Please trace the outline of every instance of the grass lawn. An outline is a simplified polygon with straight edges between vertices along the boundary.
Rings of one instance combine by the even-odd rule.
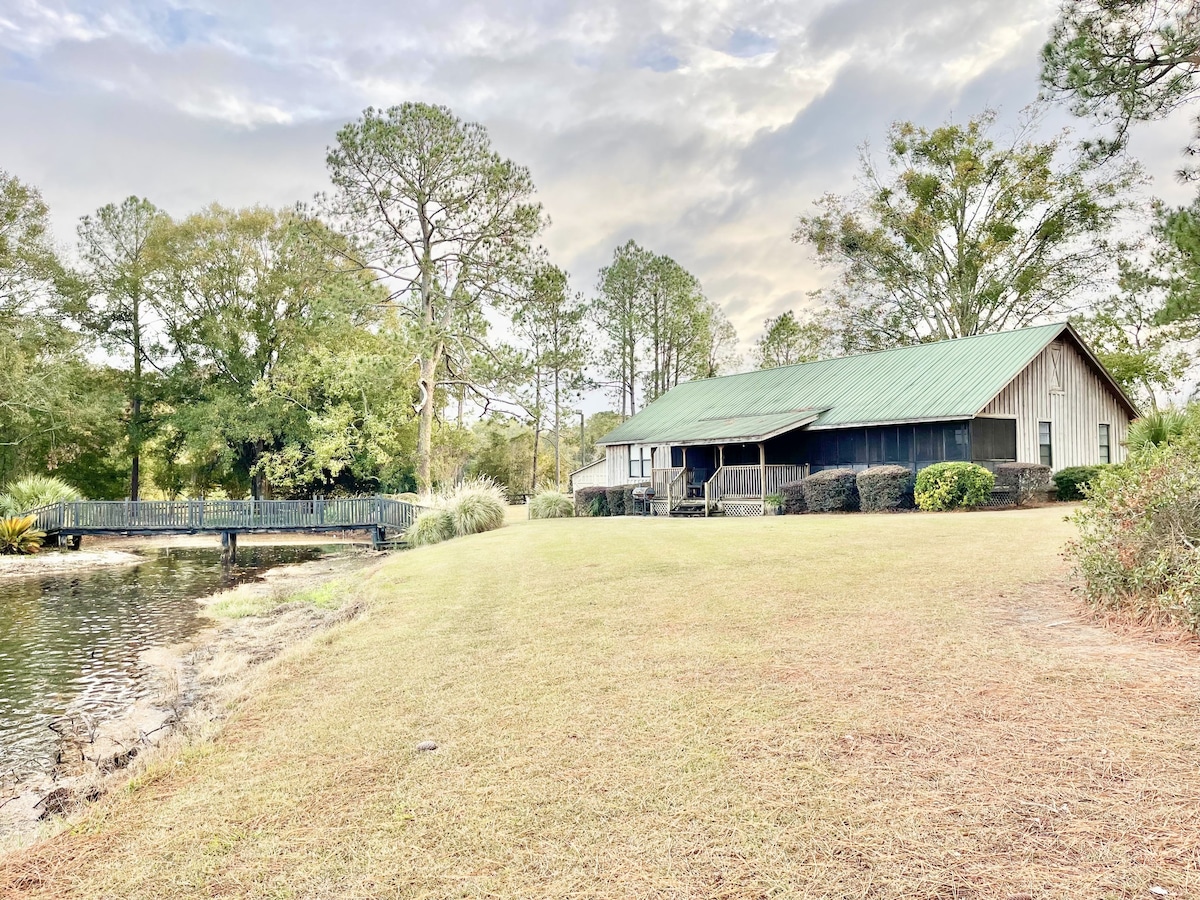
[[[126,793],[101,801],[73,830],[0,861],[0,895],[124,898],[228,897],[303,898],[1129,898],[1200,897],[1200,656],[1080,623],[1065,587],[1061,548],[1072,532],[1059,508],[1015,512],[684,520],[615,519],[515,522],[500,531],[401,554],[356,588],[371,611],[285,656],[217,739],[151,771]],[[413,749],[426,738],[439,742],[435,753]]]

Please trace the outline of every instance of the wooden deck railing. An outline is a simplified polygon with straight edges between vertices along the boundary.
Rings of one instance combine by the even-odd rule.
[[[706,496],[713,503],[726,499],[761,499],[772,494],[780,493],[784,484],[802,480],[807,474],[807,467],[794,465],[744,466],[725,466],[718,468],[706,487]]]
[[[685,481],[687,470],[682,467],[652,469],[651,484],[655,492],[655,499],[668,501],[668,510],[674,510],[682,503],[685,497],[686,486]]]
[[[406,531],[421,508],[413,504],[384,497],[298,500],[88,501],[56,503],[31,511],[37,518],[37,528],[50,533],[119,531],[172,532],[266,530],[329,530],[379,527]]]

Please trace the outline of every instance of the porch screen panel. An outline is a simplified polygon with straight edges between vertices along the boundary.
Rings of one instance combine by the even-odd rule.
[[[971,436],[972,458],[979,461],[1015,461],[1017,448],[1016,419],[977,418],[971,422]]]

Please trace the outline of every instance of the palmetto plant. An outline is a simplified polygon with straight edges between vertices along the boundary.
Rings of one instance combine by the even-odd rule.
[[[1126,444],[1132,450],[1139,450],[1171,443],[1182,435],[1187,425],[1187,416],[1182,410],[1168,408],[1147,413],[1130,424]]]
[[[30,554],[39,552],[46,534],[35,528],[36,516],[16,516],[0,519],[0,554],[10,555],[17,554]]]
[[[9,482],[0,496],[0,515],[14,516],[42,506],[59,502],[80,500],[82,496],[78,490],[66,482],[56,477],[43,475],[31,475]]]

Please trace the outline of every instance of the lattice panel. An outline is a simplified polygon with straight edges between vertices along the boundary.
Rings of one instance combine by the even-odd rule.
[[[651,508],[653,516],[668,516],[669,512],[669,500],[651,500]]]
[[[721,502],[721,507],[725,515],[731,517],[755,517],[763,515],[763,506],[762,501],[758,500],[750,501],[739,501],[725,500]]]

